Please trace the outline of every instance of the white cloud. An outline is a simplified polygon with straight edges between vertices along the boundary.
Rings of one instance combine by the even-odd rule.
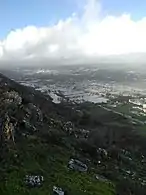
[[[136,21],[132,20],[130,14],[123,14],[119,16],[115,16],[107,15],[102,18],[102,10],[99,1],[93,0],[89,0],[84,8],[84,12],[80,18],[77,14],[75,14],[65,20],[61,20],[55,25],[41,28],[33,26],[28,26],[21,29],[17,29],[10,32],[5,39],[0,41],[0,60],[20,60],[27,59],[31,60],[36,59],[47,59],[72,58],[77,56],[88,57],[92,57],[112,55],[134,53],[140,53],[146,52],[146,18]]]

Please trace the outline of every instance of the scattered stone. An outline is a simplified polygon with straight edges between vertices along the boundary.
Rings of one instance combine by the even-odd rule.
[[[146,186],[146,180],[142,180],[141,183],[141,185]]]
[[[29,186],[30,187],[40,187],[42,184],[44,180],[43,176],[38,176],[30,175],[26,175],[25,180],[25,184]]]
[[[106,178],[102,176],[97,174],[95,177],[96,179],[102,182],[109,182],[107,178],[106,180]]]
[[[104,160],[102,159],[107,159],[108,157],[108,153],[105,149],[101,148],[98,148],[97,150],[97,154],[99,161]]]
[[[68,167],[73,170],[81,172],[87,172],[88,168],[87,165],[78,160],[74,159],[71,159],[68,164]]]
[[[69,121],[67,122],[63,125],[63,129],[70,134],[70,132],[71,134],[74,128],[72,122]]]
[[[63,189],[55,186],[53,186],[53,193],[57,195],[65,195],[64,191],[62,190]]]
[[[101,148],[98,148],[98,151],[105,156],[109,155],[108,154],[108,153],[105,149]]]
[[[129,170],[124,171],[126,172],[126,174],[130,175],[131,173],[131,171]]]
[[[89,130],[82,129],[81,131],[84,137],[84,138],[88,138],[88,136],[90,132]]]

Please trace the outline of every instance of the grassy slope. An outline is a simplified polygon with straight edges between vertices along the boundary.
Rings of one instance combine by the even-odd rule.
[[[1,194],[11,195],[16,194],[14,195],[20,194],[19,195],[23,194],[40,195],[47,195],[52,194],[52,189],[54,185],[60,186],[68,191],[70,195],[80,195],[84,194],[91,195],[114,195],[114,187],[108,184],[101,182],[97,181],[94,177],[93,173],[89,169],[89,173],[80,173],[68,170],[67,165],[69,159],[73,151],[68,151],[66,148],[57,146],[58,145],[47,144],[42,142],[38,139],[29,139],[27,140],[22,140],[21,143],[17,147],[17,151],[16,153],[16,149],[9,151],[9,155],[7,157],[7,164],[4,171],[8,177],[7,182],[1,182],[0,186],[1,190]],[[28,189],[24,184],[23,179],[25,175],[30,173],[31,174],[40,174],[44,175],[45,181],[41,188]],[[17,152],[18,157],[13,157]]]
[[[54,145],[49,139],[47,144],[42,137],[35,134],[26,138],[20,137],[16,142],[15,147],[8,144],[8,147],[4,148],[5,152],[2,156],[2,161],[0,161],[0,194],[3,195],[19,195],[27,194],[34,195],[47,195],[52,194],[52,189],[54,185],[61,187],[69,192],[70,195],[80,195],[84,194],[91,195],[110,195],[114,194],[114,188],[108,184],[97,181],[94,177],[91,171],[83,174],[76,172],[68,170],[67,165],[70,158],[74,153],[74,149],[63,146],[59,144]],[[51,114],[54,114],[56,120],[56,114],[59,109],[53,104],[45,98],[42,94],[31,89],[20,85],[10,80],[2,75],[0,75],[8,85],[6,90],[16,90],[21,96],[24,100],[32,102],[40,107],[43,112],[48,116]],[[44,175],[44,185],[40,188],[32,189],[27,188],[24,183],[24,178],[26,174]],[[43,127],[49,127],[45,124],[43,124]],[[68,135],[68,143],[71,139]]]

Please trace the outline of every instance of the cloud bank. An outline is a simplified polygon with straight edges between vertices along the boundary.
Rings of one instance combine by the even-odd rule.
[[[28,26],[21,29],[16,29],[12,31],[7,35],[5,39],[0,41],[0,61],[11,60],[26,60],[31,61],[39,59],[46,59],[50,60],[57,59],[68,59],[80,57],[85,58],[97,58],[102,56],[106,56],[136,53],[146,53],[146,17],[141,19],[137,21],[132,20],[130,14],[123,14],[118,16],[110,15],[103,15],[103,10],[99,1],[95,0],[88,0],[84,6],[82,15],[78,17],[78,13],[73,13],[70,17],[63,20],[58,21],[58,23],[53,26],[40,27],[32,26]]]

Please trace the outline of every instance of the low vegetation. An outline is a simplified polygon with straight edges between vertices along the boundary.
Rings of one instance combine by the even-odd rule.
[[[135,126],[126,118],[115,113],[112,113],[104,109],[99,105],[88,103],[79,104],[63,103],[56,105],[52,103],[50,98],[29,88],[23,87],[7,79],[1,75],[2,79],[0,86],[1,92],[0,103],[0,117],[2,122],[0,122],[1,133],[0,164],[0,184],[1,194],[8,195],[18,194],[43,195],[53,194],[53,186],[61,187],[65,192],[65,194],[74,195],[132,195],[145,195],[146,187],[145,169],[146,155],[145,137],[141,134],[138,134]],[[27,186],[24,181],[26,175],[43,175],[44,181],[41,187],[31,188]],[[68,163],[72,157],[77,159],[88,165],[88,171],[83,173],[68,168]],[[4,103],[6,91],[9,95],[13,90],[13,98],[8,98],[8,101]],[[19,97],[20,103],[17,102],[15,94]]]

